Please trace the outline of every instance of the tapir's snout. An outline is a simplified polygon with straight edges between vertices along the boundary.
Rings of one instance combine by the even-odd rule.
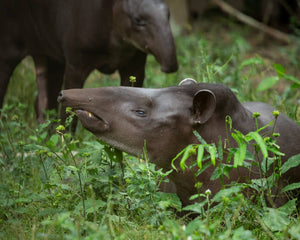
[[[81,89],[70,89],[66,90],[62,90],[59,94],[57,98],[58,103],[60,103],[67,106],[68,107],[76,108],[77,109],[79,107],[80,103],[88,102],[88,93],[83,92],[82,94],[79,90]]]
[[[99,93],[97,89],[70,89],[66,90],[60,91],[57,101],[65,107],[71,107],[81,122],[84,127],[95,134],[105,132],[109,130],[109,122],[105,120],[105,116],[103,116],[103,110],[100,106],[106,106],[109,104],[103,104],[95,99]],[[99,102],[99,105],[95,104],[95,102]]]
[[[178,65],[177,60],[175,61],[171,64],[170,64],[167,66],[161,66],[161,71],[167,73],[173,73],[177,71],[178,69]]]

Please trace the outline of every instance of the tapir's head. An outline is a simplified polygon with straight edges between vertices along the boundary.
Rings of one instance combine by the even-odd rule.
[[[64,106],[68,106],[76,110],[76,114],[84,127],[105,142],[121,150],[135,155],[139,155],[143,153],[143,147],[146,146],[149,159],[161,167],[166,168],[170,165],[170,160],[181,150],[190,143],[195,142],[194,129],[199,130],[203,137],[210,141],[218,141],[218,127],[215,119],[220,117],[216,114],[217,102],[215,94],[207,88],[212,86],[219,88],[223,91],[223,85],[203,84],[197,84],[189,80],[185,80],[180,86],[157,89],[150,89],[127,87],[108,87],[84,89],[72,89],[62,91],[59,100]],[[225,125],[225,116],[222,120],[222,124]],[[220,102],[225,101],[220,98]],[[233,104],[229,108],[234,108]]]
[[[144,52],[153,54],[161,66],[161,70],[168,73],[177,71],[178,65],[176,55],[176,51],[173,37],[169,23],[169,10],[166,4],[161,0],[116,0],[113,11],[114,26],[123,39],[133,45],[137,48]]]

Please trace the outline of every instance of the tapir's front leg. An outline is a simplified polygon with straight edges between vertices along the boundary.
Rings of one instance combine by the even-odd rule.
[[[134,56],[127,62],[118,69],[121,79],[121,85],[124,86],[132,86],[132,84],[130,81],[130,76],[132,76],[136,77],[136,82],[134,83],[134,87],[142,87],[145,76],[145,69],[146,59],[147,55],[144,53],[138,50]]]
[[[49,97],[47,93],[47,80],[48,82],[47,75],[48,71],[47,64],[47,58],[44,56],[33,56],[33,59],[35,64],[36,78],[38,93],[35,106],[36,110],[37,118],[38,123],[40,124],[45,121],[44,112],[47,108],[48,110],[48,105]]]

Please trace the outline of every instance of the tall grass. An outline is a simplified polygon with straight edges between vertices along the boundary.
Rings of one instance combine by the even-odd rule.
[[[209,191],[199,197],[204,200],[187,208],[200,215],[197,219],[176,216],[175,211],[181,209],[181,203],[176,195],[158,192],[158,186],[166,174],[154,167],[148,159],[142,160],[110,148],[98,140],[79,125],[75,138],[64,132],[54,113],[45,124],[38,126],[35,119],[34,104],[37,93],[32,60],[29,56],[18,66],[11,79],[0,121],[0,239],[300,239],[300,217],[294,199],[280,209],[264,207],[260,204],[255,204],[242,193],[243,185],[234,185],[212,198]],[[201,21],[199,30],[190,35],[176,37],[177,50],[180,67],[179,71],[168,75],[160,72],[158,63],[150,55],[147,62],[145,87],[157,88],[176,85],[184,78],[191,77],[201,82],[223,83],[229,86],[237,95],[241,101],[262,101],[270,103],[296,121],[300,121],[300,89],[296,79],[300,77],[299,41],[286,47],[271,41],[254,42],[255,31],[221,19],[220,24],[207,27],[210,21]],[[94,71],[86,82],[85,87],[112,86],[120,85],[118,74],[107,76]],[[252,182],[253,188],[259,188],[259,183]],[[203,208],[204,203],[210,207]]]

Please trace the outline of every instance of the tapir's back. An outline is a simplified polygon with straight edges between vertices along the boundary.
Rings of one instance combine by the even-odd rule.
[[[280,137],[277,139],[277,143],[280,147],[280,151],[286,154],[284,158],[286,160],[293,155],[300,154],[300,126],[295,122],[282,113],[280,113],[279,117],[278,117],[274,131],[275,133],[279,133]],[[262,124],[262,125],[266,125],[275,120],[273,113],[275,109],[271,106],[265,103],[259,102],[247,102],[242,105],[252,113],[257,112],[261,114],[259,118]]]

